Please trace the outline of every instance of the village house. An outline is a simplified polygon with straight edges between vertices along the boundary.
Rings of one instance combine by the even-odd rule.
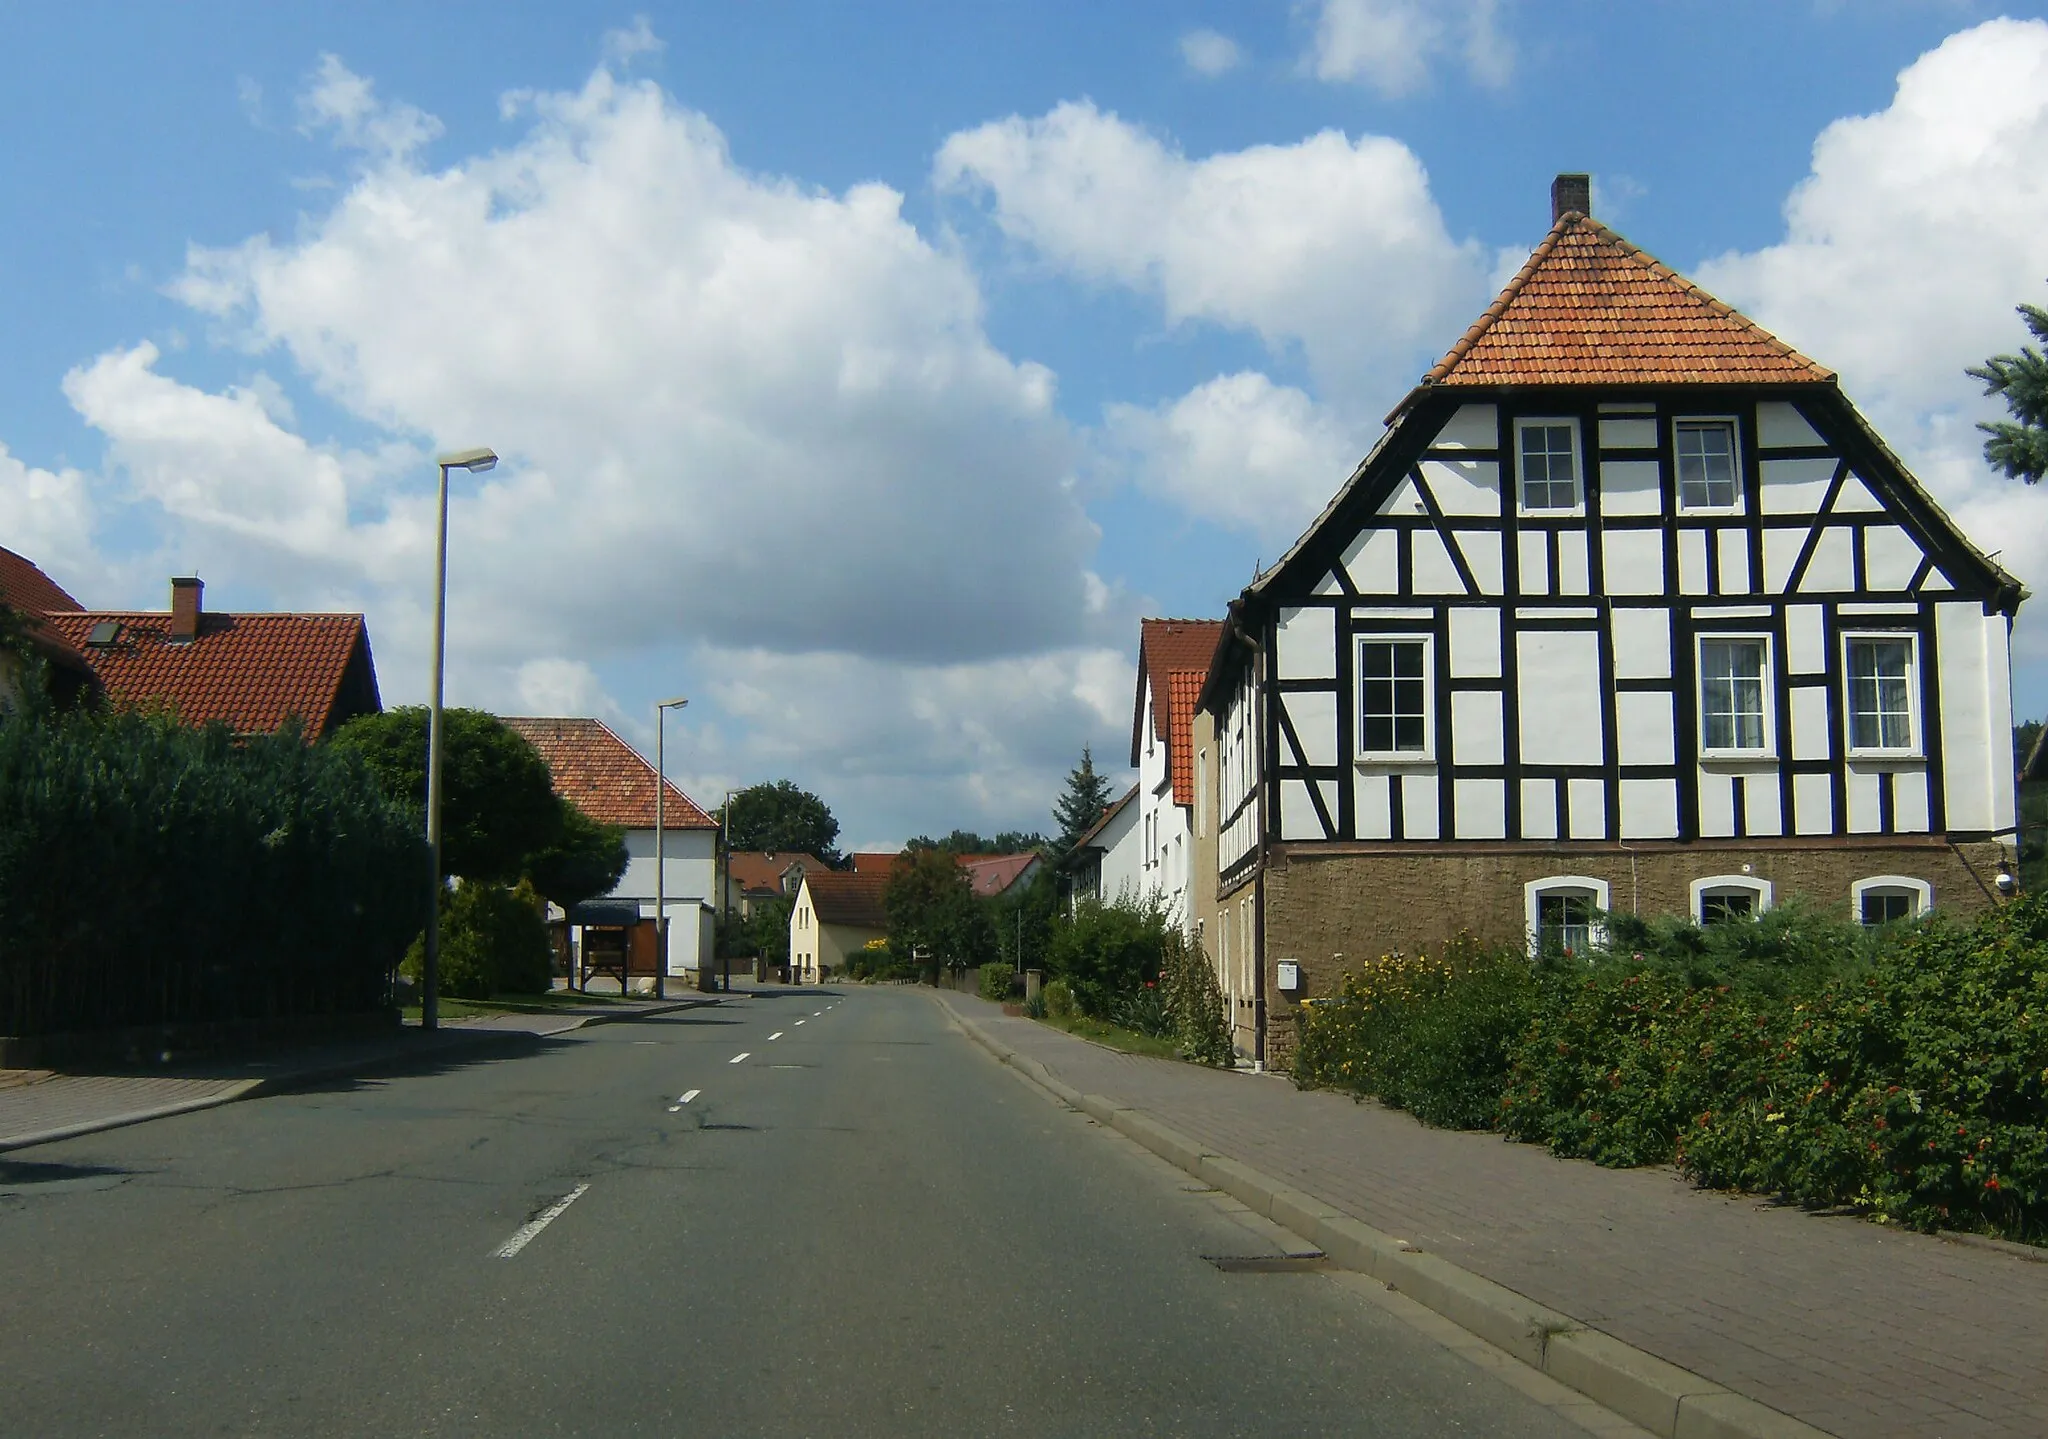
[[[1136,827],[1139,862],[1136,898],[1157,898],[1172,921],[1196,932],[1189,899],[1193,798],[1206,776],[1197,777],[1191,720],[1222,630],[1222,622],[1184,619],[1142,619],[1132,726],[1131,766],[1138,770]]]
[[[359,613],[207,612],[203,604],[204,585],[196,576],[171,579],[169,612],[72,610],[45,612],[46,631],[83,656],[112,703],[161,707],[192,726],[220,722],[242,735],[275,733],[289,720],[298,719],[308,740],[326,739],[350,719],[382,709],[366,625]]]
[[[742,852],[729,852],[726,857],[726,912],[744,920],[752,919],[756,905],[777,900],[793,901],[804,877],[808,874],[829,869],[823,860],[804,852]]]
[[[821,870],[804,875],[790,918],[790,978],[793,983],[816,984],[844,971],[848,957],[872,941],[887,938],[888,921],[883,899],[889,875]]]
[[[1121,898],[1136,899],[1139,892],[1140,854],[1138,815],[1139,786],[1135,785],[1110,804],[1090,829],[1083,833],[1060,863],[1062,888],[1070,916],[1085,901],[1109,903]]]
[[[622,829],[629,858],[625,872],[609,894],[557,920],[611,939],[622,939],[631,976],[653,977],[661,960],[656,931],[656,775],[654,766],[600,720],[587,718],[506,717],[503,722],[535,748],[551,772],[554,791],[594,821]],[[713,958],[718,824],[671,782],[664,781],[662,808],[662,898],[669,923],[664,976],[692,975]]]
[[[1284,1064],[1299,1001],[1331,991],[1341,972],[1389,951],[1417,952],[1468,928],[1483,939],[1575,950],[1594,941],[1601,912],[1680,913],[1708,923],[1801,896],[1867,923],[1989,906],[2011,885],[2015,812],[2007,640],[2022,588],[1963,537],[1839,389],[1835,376],[1589,217],[1587,177],[1565,175],[1553,187],[1553,228],[1497,300],[1397,407],[1372,451],[1296,545],[1235,600],[1200,698],[1217,744],[1217,893],[1204,925],[1227,988],[1254,966],[1252,1053]]]
[[[0,604],[11,617],[12,638],[46,667],[50,696],[65,706],[102,695],[104,690],[84,653],[62,638],[48,621],[49,614],[80,611],[80,604],[27,558],[0,547]],[[24,668],[22,653],[0,646],[0,709],[10,708],[19,700]],[[0,641],[11,637],[0,632]]]

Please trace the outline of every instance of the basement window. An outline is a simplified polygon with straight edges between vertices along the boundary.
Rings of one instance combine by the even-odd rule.
[[[1773,889],[1770,882],[1745,875],[1722,875],[1693,881],[1690,887],[1692,917],[1701,926],[1736,920],[1752,919],[1771,907]]]
[[[1598,916],[1609,907],[1610,891],[1608,881],[1588,877],[1564,875],[1544,878],[1525,885],[1525,913],[1531,958],[1547,954],[1585,957],[1604,936]]]

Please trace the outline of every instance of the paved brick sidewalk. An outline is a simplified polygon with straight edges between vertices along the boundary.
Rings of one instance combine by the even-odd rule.
[[[1332,1094],[1297,1092],[1287,1080],[1129,1056],[1078,1040],[967,995],[940,992],[940,1000],[1074,1088],[1145,1112],[1211,1149],[1284,1181],[1367,1223],[1660,1357],[1847,1439],[1923,1436],[2035,1439],[2048,1434],[2048,1264],[1844,1218],[1829,1218],[1695,1190],[1669,1169],[1611,1171],[1487,1135],[1426,1129],[1404,1114]]]
[[[591,1022],[611,1021],[699,1006],[714,1001],[693,999],[625,1004],[564,1005],[547,1013],[501,1013],[448,1020],[437,1037],[411,1029],[384,1037],[172,1068],[162,1073],[77,1074],[0,1071],[23,1081],[0,1084],[0,1153],[30,1143],[157,1118],[232,1101],[270,1085],[303,1081],[385,1063],[445,1053],[506,1033],[559,1034]]]

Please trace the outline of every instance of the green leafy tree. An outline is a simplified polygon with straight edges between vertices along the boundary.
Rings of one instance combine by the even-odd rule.
[[[895,868],[884,895],[891,949],[904,956],[921,950],[929,973],[942,964],[957,966],[978,963],[994,950],[994,939],[988,915],[973,893],[969,878],[950,853],[936,849],[917,852]]]
[[[1978,425],[1989,436],[1984,447],[1985,459],[2011,477],[2037,484],[2048,471],[2048,356],[2030,346],[2022,346],[2018,353],[1992,356],[1984,365],[1970,368],[1966,373],[1984,382],[1986,395],[2000,395],[2014,419]],[[2016,308],[2036,340],[2048,347],[2048,310],[2027,303]]]
[[[1113,799],[1113,788],[1110,779],[1094,770],[1091,748],[1084,747],[1083,762],[1069,773],[1064,790],[1053,811],[1053,816],[1059,827],[1058,849],[1063,854],[1072,850],[1081,837],[1100,819]]]
[[[564,909],[612,891],[623,875],[629,860],[622,829],[592,820],[570,802],[559,799],[558,832],[552,841],[528,857],[524,868],[538,894]]]
[[[1051,928],[1046,967],[1065,983],[1082,1012],[1094,1018],[1113,1018],[1118,1005],[1160,978],[1170,922],[1156,894],[1141,902],[1122,899],[1107,904],[1093,900],[1082,901],[1072,918],[1060,921]]]
[[[1053,929],[1060,913],[1059,875],[1051,863],[1041,863],[1033,874],[986,903],[1000,959],[1016,968],[1046,968]]]
[[[786,965],[790,959],[789,926],[793,903],[787,899],[767,899],[755,904],[744,926],[744,934],[752,953],[760,955],[772,965]]]
[[[943,850],[956,855],[1006,855],[1037,851],[1042,852],[1050,848],[1050,841],[1037,832],[1003,831],[991,837],[984,837],[973,831],[956,829],[941,840],[922,835],[910,839],[905,848],[912,851],[931,849]]]
[[[514,883],[524,875],[528,858],[555,843],[562,827],[562,808],[554,795],[548,767],[531,745],[497,718],[483,711],[457,708],[444,711],[443,868],[467,879]],[[428,710],[411,706],[353,719],[336,732],[333,746],[362,756],[389,800],[424,815],[427,783]]]
[[[797,852],[810,853],[836,866],[842,857],[835,846],[840,826],[823,800],[786,779],[752,785],[732,795],[723,815],[728,846],[732,851]]]

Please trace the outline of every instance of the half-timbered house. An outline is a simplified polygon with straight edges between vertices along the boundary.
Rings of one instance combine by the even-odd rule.
[[[1469,931],[1494,940],[1583,947],[1604,911],[1688,913],[1702,921],[1764,909],[1796,893],[1867,922],[1994,903],[2012,854],[2015,814],[2007,642],[2021,587],[1962,536],[1821,367],[1589,217],[1585,176],[1558,177],[1550,232],[1500,296],[1389,417],[1387,431],[1307,533],[1235,601],[1200,697],[1217,747],[1217,896],[1205,921],[1212,955],[1257,956],[1256,1049],[1283,1062],[1298,1001],[1327,990],[1342,969]]]

